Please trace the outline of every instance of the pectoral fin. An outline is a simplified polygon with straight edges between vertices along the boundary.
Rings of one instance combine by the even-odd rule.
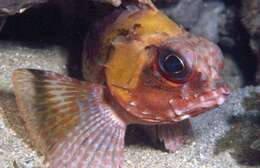
[[[124,137],[126,125],[117,115],[113,110],[103,99],[103,88],[95,84],[88,84],[53,72],[27,69],[15,70],[13,77],[14,89],[21,116],[29,133],[32,142],[46,157],[50,168],[111,168],[117,168],[122,164],[123,158]]]
[[[142,127],[146,132],[151,139],[152,141],[155,145],[162,144],[165,149],[170,152],[174,152],[180,148],[186,141],[192,137],[192,131],[191,124],[189,120],[184,120],[174,124],[161,125],[149,126],[144,126]]]

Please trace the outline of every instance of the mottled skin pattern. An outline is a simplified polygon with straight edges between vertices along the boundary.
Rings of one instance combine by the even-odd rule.
[[[199,114],[222,104],[230,92],[219,76],[223,66],[222,54],[218,47],[205,39],[191,35],[157,10],[152,5],[136,4],[130,4],[119,9],[94,28],[95,32],[86,37],[86,41],[83,53],[83,73],[86,81],[81,81],[52,72],[39,70],[25,69],[16,70],[13,74],[14,90],[21,117],[24,121],[25,125],[33,144],[43,153],[50,168],[117,168],[122,167],[123,158],[124,136],[127,125],[132,124],[147,125],[147,130],[153,140],[163,142],[166,149],[173,152],[179,148],[187,135],[191,134],[188,118]],[[166,72],[164,68],[169,58],[172,67]]]

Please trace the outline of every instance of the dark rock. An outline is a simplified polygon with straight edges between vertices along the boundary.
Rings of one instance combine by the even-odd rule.
[[[121,0],[92,0],[94,1],[104,3],[109,3],[115,6],[119,6],[121,4]]]
[[[258,68],[256,76],[256,80],[259,84],[260,82],[260,0],[252,0],[248,1],[242,1],[242,22],[247,31],[250,36],[250,46],[252,50],[256,56],[258,60],[257,67]]]
[[[14,0],[0,0],[0,33],[5,23],[7,16],[12,15],[19,13],[22,13],[28,9],[34,6],[47,2],[49,0],[18,0],[20,1]]]
[[[209,1],[197,0],[185,0],[177,1],[171,0],[173,1],[164,1],[164,3],[161,2],[159,5],[164,12],[174,20],[178,23],[182,25],[187,29],[194,33],[195,34],[200,35],[212,41],[217,42],[219,38],[218,34],[219,20],[220,13],[224,10],[224,5],[222,1],[213,0]],[[169,5],[165,5],[168,2]]]
[[[235,28],[236,22],[235,24],[236,18],[236,8],[233,6],[228,6],[230,7],[226,7],[225,11],[221,14],[220,19],[219,28],[220,44],[223,46],[230,48],[234,47],[236,43],[236,41],[235,39],[237,35],[236,34]]]
[[[180,2],[175,5],[171,4],[166,7],[164,7],[162,8],[165,13],[174,20],[185,27],[185,28],[190,29],[198,22],[200,14],[201,9],[203,5],[203,4],[202,0],[181,0]]]
[[[33,6],[41,4],[47,2],[47,0],[18,0],[20,1],[14,0],[0,0],[0,15],[13,15],[17,13],[21,13],[28,9],[29,8]]]
[[[219,24],[219,18],[220,14],[224,9],[224,4],[220,2],[214,1],[210,2],[205,2],[203,5],[202,11],[201,11],[199,20],[198,21],[191,30],[194,34],[200,35],[205,37],[214,42],[218,42],[219,40],[219,28],[218,30]]]
[[[251,0],[249,1],[242,1],[243,8],[242,9],[242,16],[243,16],[242,20],[245,26],[249,32],[251,36],[260,36],[260,4],[260,0]]]
[[[6,21],[6,17],[0,17],[0,31],[1,31]]]

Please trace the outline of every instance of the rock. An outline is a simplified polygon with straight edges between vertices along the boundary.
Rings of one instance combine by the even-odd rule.
[[[223,75],[224,80],[232,90],[234,90],[243,87],[244,83],[243,81],[243,77],[239,68],[237,64],[232,61],[231,56],[225,53],[224,54],[224,62],[225,64],[222,77]],[[232,80],[229,79],[233,78],[232,79]]]
[[[260,36],[260,29],[259,31],[260,23],[260,0],[252,0],[250,1],[242,1],[243,8],[242,9],[242,16],[243,16],[242,20],[245,26],[249,32],[251,36]]]
[[[14,0],[0,0],[0,16],[4,16],[17,14],[18,13],[22,13],[28,9],[35,6],[48,2],[50,0],[18,0],[20,1]],[[115,6],[119,6],[122,3],[121,0],[93,0],[91,1],[105,3],[109,3]],[[58,1],[58,4],[64,3],[68,3],[66,1],[62,0],[55,0],[52,2],[57,3]],[[133,0],[143,3],[149,3],[149,0]],[[68,2],[70,3],[74,3],[75,4],[80,2],[74,2],[69,0]]]
[[[12,15],[19,14],[24,12],[28,9],[35,6],[42,4],[47,2],[49,0],[18,0],[20,1],[14,0],[0,0],[0,33],[4,25],[7,18],[7,16]]]
[[[53,5],[57,5],[62,10],[63,14],[65,14],[66,19],[71,17],[75,17],[75,10],[79,10],[76,6],[80,7],[80,11],[79,13],[83,13],[83,15],[86,9],[87,11],[87,5],[84,4],[89,3],[89,2],[82,0],[76,1],[70,0],[64,1],[66,0],[55,0],[51,1],[47,0],[18,0],[20,1],[14,0],[0,0],[0,32],[4,25],[6,18],[11,15],[20,14],[24,12],[30,8],[33,7],[49,2],[51,2],[49,4]],[[123,2],[120,0],[91,0],[92,2],[107,3],[112,5],[116,7],[120,5]],[[147,0],[132,0],[142,3],[148,3],[151,1]]]
[[[230,141],[230,134],[232,137],[239,137],[243,134],[238,130],[234,131],[232,128],[236,125],[230,121],[230,118],[239,117],[243,119],[238,124],[251,122],[250,118],[244,116],[257,114],[257,111],[245,110],[244,104],[245,98],[250,98],[255,91],[260,89],[260,87],[247,87],[234,91],[227,102],[221,107],[192,119],[194,131],[194,137],[192,143],[184,145],[180,150],[175,153],[167,153],[151,146],[150,140],[139,130],[129,131],[126,139],[128,143],[125,149],[125,157],[124,168],[144,167],[155,168],[168,168],[173,167],[180,168],[208,168],[217,168],[221,167],[226,168],[247,168],[246,164],[238,162],[240,158],[234,157],[238,153],[237,145],[244,145],[247,141],[243,141],[239,144],[228,144],[228,146],[222,145]],[[41,46],[33,44],[17,43],[0,41],[0,59],[1,63],[0,68],[0,134],[0,162],[5,167],[10,167],[14,166],[28,168],[43,167],[42,160],[32,148],[28,147],[28,140],[22,124],[17,114],[17,109],[12,91],[11,76],[12,71],[17,68],[35,68],[55,71],[63,74],[67,74],[66,67],[68,59],[67,52],[64,48],[56,45]],[[253,129],[251,124],[244,124],[244,130],[249,130],[254,131],[255,125]],[[258,162],[252,159],[258,159],[255,157],[250,160],[253,164]],[[232,75],[226,79],[230,81],[234,80]],[[259,163],[249,168],[259,167]],[[232,64],[228,64],[232,70]],[[230,73],[224,73],[225,76]],[[251,139],[252,142],[257,139]]]
[[[198,21],[191,30],[194,34],[203,36],[212,41],[216,43],[219,41],[219,18],[220,14],[224,9],[224,4],[220,2],[216,1],[211,1],[213,2],[205,2],[202,9],[199,20]]]
[[[6,17],[0,17],[0,33],[6,21]]]
[[[125,0],[92,0],[92,1],[105,3],[109,3],[116,7],[120,6],[121,5],[123,1],[127,1]],[[134,1],[141,3],[149,4],[150,2],[150,0],[131,0]]]
[[[258,139],[254,141],[250,146],[251,149],[260,151],[260,139]]]
[[[248,32],[248,33],[250,36],[250,46],[252,50],[256,56],[258,60],[257,67],[258,68],[256,76],[256,80],[259,84],[260,82],[260,0],[252,0],[248,1],[242,1],[242,14],[241,12],[242,18],[242,22]]]
[[[236,44],[236,39],[235,39],[237,35],[236,26],[237,19],[236,16],[236,8],[233,6],[228,6],[221,15],[220,17],[219,28],[220,44],[228,48],[234,48]]]
[[[14,0],[0,0],[0,33],[5,23],[7,16],[17,14],[19,14],[24,12],[28,9],[34,6],[36,6],[40,4],[46,3],[49,0],[18,0],[20,1]]]
[[[201,0],[180,0],[174,4],[172,3],[174,2],[170,1],[167,6],[165,5],[160,8],[170,17],[177,22],[185,27],[185,28],[190,29],[197,23],[200,17],[200,12],[203,6],[203,1]],[[188,11],[190,12],[187,12]]]
[[[13,15],[17,13],[21,13],[28,9],[29,8],[40,4],[45,3],[48,1],[46,0],[18,0],[20,1],[14,0],[0,0],[0,16],[3,15]]]
[[[169,16],[178,23],[182,25],[187,29],[189,30],[195,34],[200,35],[214,42],[218,42],[219,38],[218,32],[219,33],[218,27],[219,25],[219,19],[220,13],[224,10],[224,6],[223,2],[215,0],[211,1],[195,0],[183,0],[179,1],[169,1],[167,5],[157,2],[159,3],[159,7]]]

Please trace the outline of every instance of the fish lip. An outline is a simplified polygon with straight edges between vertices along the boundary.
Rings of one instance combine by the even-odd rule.
[[[224,86],[219,87],[216,89],[202,93],[198,97],[191,101],[193,103],[188,103],[184,108],[180,109],[177,108],[172,105],[172,109],[175,114],[175,117],[171,120],[176,121],[180,121],[186,119],[190,117],[194,117],[202,113],[209,111],[209,110],[222,105],[227,99],[231,92],[228,86],[224,85]],[[204,96],[208,94],[209,94],[210,92],[210,96]]]

